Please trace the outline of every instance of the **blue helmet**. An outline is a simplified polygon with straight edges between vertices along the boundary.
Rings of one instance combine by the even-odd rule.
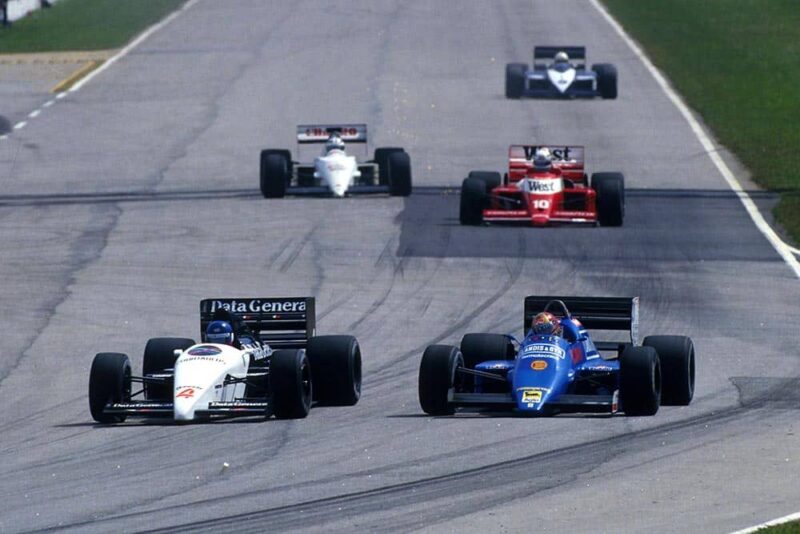
[[[216,320],[210,322],[206,330],[206,343],[213,343],[233,345],[234,339],[234,334],[232,326],[228,321]]]

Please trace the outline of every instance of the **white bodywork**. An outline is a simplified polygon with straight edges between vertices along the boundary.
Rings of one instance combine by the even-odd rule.
[[[572,84],[575,80],[577,72],[574,67],[570,66],[569,68],[565,69],[548,68],[547,75],[550,80],[560,93],[564,93]]]
[[[180,353],[174,367],[174,420],[179,421],[190,421],[195,419],[196,410],[208,410],[210,402],[231,402],[244,396],[246,385],[242,382],[225,384],[226,378],[243,379],[247,376],[252,354],[257,359],[265,358],[272,352],[268,348],[257,346],[249,346],[242,349],[220,344],[202,343],[193,346]]]
[[[328,153],[315,159],[314,166],[314,177],[320,180],[323,185],[327,186],[334,196],[343,197],[347,192],[350,187],[354,185],[356,179],[362,177],[355,156],[348,156],[344,150],[332,150]]]

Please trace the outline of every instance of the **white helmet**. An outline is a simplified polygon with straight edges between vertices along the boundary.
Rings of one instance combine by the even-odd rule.
[[[326,147],[326,154],[333,150],[338,150],[345,151],[345,144],[338,133],[332,133],[326,142],[325,149]]]
[[[537,149],[533,159],[534,168],[537,170],[548,170],[551,168],[552,160],[552,156],[550,151],[547,147],[543,147]]]
[[[554,60],[555,63],[568,63],[569,61],[569,57],[567,53],[563,51],[560,51],[555,55]]]

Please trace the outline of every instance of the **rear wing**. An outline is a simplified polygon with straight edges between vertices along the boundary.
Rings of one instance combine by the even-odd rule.
[[[301,125],[297,126],[297,142],[300,144],[309,144],[324,143],[332,133],[338,133],[343,141],[350,143],[367,143],[367,124],[328,124],[326,125]]]
[[[574,297],[552,296],[527,296],[524,302],[524,326],[523,331],[527,332],[534,316],[543,310],[548,303],[553,300],[561,300],[566,306],[574,319],[578,319],[586,329],[603,330],[620,330],[629,331],[631,341],[635,346],[639,342],[639,297]]]
[[[533,54],[535,63],[537,59],[553,59],[557,53],[564,52],[569,56],[570,60],[586,60],[586,48],[582,46],[538,46],[534,48]]]
[[[311,297],[291,297],[289,298],[234,298],[203,299],[200,304],[201,336],[203,336],[210,321],[223,318],[229,313],[234,319],[243,322],[261,342],[269,345],[273,348],[304,348],[308,340],[315,335],[315,299]]]
[[[556,145],[511,145],[509,148],[509,165],[514,168],[529,167],[532,163],[536,151],[542,148],[546,148],[550,151],[554,165],[559,166],[567,165],[571,167],[579,166],[583,168],[584,162],[584,146]]]

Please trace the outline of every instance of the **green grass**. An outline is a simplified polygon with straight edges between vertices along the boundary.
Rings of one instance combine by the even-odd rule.
[[[655,64],[668,75],[682,95],[712,129],[719,140],[736,154],[753,173],[755,181],[763,187],[781,192],[781,201],[773,213],[796,241],[800,242],[800,92],[800,6],[796,0],[602,0],[611,12],[630,34],[642,44]]]
[[[760,534],[800,534],[800,521],[794,521],[792,522],[786,523],[772,527],[767,527],[756,531]]]
[[[187,0],[61,0],[51,8],[37,11],[5,28],[0,27],[0,53],[11,53],[110,49],[121,47],[137,34],[183,4]]]

